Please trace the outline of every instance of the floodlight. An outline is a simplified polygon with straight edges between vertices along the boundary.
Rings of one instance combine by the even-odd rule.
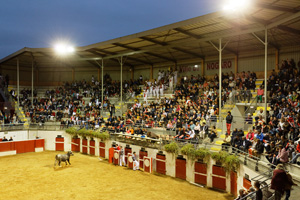
[[[248,8],[249,8],[250,2],[252,0],[226,0],[224,3],[223,10],[226,11],[239,11],[239,12],[243,11]]]
[[[75,49],[73,46],[62,43],[59,43],[55,45],[54,48],[56,52],[60,55],[64,55],[72,53],[76,50]]]
[[[198,68],[198,65],[193,66],[196,68]]]

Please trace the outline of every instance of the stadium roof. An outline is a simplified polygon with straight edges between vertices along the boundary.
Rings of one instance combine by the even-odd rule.
[[[58,58],[52,48],[24,48],[0,60],[0,65],[11,66],[16,66],[17,57],[22,63],[22,67],[31,67],[33,58],[37,67],[42,68],[44,67],[49,68],[66,66],[67,67],[100,67],[95,60],[105,59],[105,67],[114,66],[119,66],[119,58],[126,55],[126,61],[125,66],[132,66],[153,65],[167,62],[176,63],[183,60],[216,56],[218,53],[213,45],[218,45],[219,38],[222,38],[223,43],[228,43],[223,52],[223,55],[236,55],[242,52],[249,52],[263,50],[264,46],[257,38],[264,40],[264,32],[267,27],[268,31],[268,40],[269,48],[279,49],[282,47],[300,45],[300,0],[259,0],[254,7],[248,9],[247,13],[240,14],[234,13],[229,14],[222,11],[186,20],[138,33],[81,47],[76,48],[76,54],[64,59]]]

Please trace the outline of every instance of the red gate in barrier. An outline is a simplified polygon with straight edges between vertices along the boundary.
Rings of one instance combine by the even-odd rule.
[[[125,149],[124,154],[125,152],[125,162],[127,166],[128,160],[128,153],[132,153],[132,149],[131,148],[126,146]]]
[[[83,154],[87,154],[87,147],[88,149],[87,143],[87,139],[83,139],[82,142],[82,152]]]
[[[109,147],[109,163],[113,163],[113,159],[114,153],[115,148],[111,147],[110,149]]]
[[[244,177],[243,180],[243,187],[248,190],[249,190],[249,189],[252,185],[251,186],[251,181],[247,179]]]
[[[153,158],[149,157],[144,156],[144,171],[147,172],[152,173],[152,159]]]
[[[207,165],[206,163],[196,162],[195,163],[195,171],[194,169],[195,177],[195,183],[197,183],[203,185],[207,185]]]
[[[119,152],[121,151],[117,150],[114,150],[113,163],[113,164],[118,165],[119,165],[119,159],[120,157]]]
[[[94,140],[90,140],[89,143],[89,151],[90,149],[89,154],[91,155],[95,155],[95,141]]]
[[[231,171],[230,175],[231,189],[231,194],[233,194],[236,198],[237,194],[237,173],[233,171]]]
[[[166,156],[163,154],[159,154],[159,152],[156,156],[156,172],[162,174],[164,174],[165,176],[166,172]]]
[[[133,164],[132,153],[128,153],[128,160],[127,167],[131,169],[133,169]]]
[[[226,172],[224,168],[219,166],[213,165],[212,182],[213,188],[224,190],[226,190]]]
[[[55,150],[58,151],[64,151],[64,138],[62,137],[56,137],[55,142]]]
[[[185,159],[181,157],[177,157],[176,162],[176,178],[179,178],[185,180],[186,178],[186,159]]]
[[[80,138],[72,138],[71,146],[71,150],[74,152],[80,152]]]
[[[99,152],[100,156],[101,157],[105,158],[105,143],[103,142],[99,142],[99,150],[100,154]]]
[[[139,167],[142,168],[143,168],[143,166],[144,160],[143,160],[145,155],[146,157],[148,154],[146,150],[145,152],[142,148],[142,150],[140,150],[139,155]]]

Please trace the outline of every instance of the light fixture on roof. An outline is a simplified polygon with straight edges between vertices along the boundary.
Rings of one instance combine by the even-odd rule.
[[[193,66],[196,68],[198,68],[198,65]]]
[[[60,55],[65,55],[73,53],[75,50],[76,49],[72,46],[64,43],[59,43],[55,45],[54,48],[55,52]]]
[[[240,12],[244,11],[249,8],[251,0],[225,0],[223,8],[223,10],[228,12],[231,11],[236,12]]]

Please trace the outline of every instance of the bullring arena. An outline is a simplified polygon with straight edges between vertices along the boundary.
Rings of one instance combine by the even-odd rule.
[[[206,199],[231,199],[232,197],[226,193],[218,192],[199,187],[183,181],[174,179],[167,176],[157,175],[136,171],[130,170],[124,167],[119,167],[113,166],[106,161],[99,161],[98,158],[76,153],[71,159],[71,166],[66,166],[62,163],[63,167],[54,169],[53,164],[54,158],[57,152],[43,152],[41,153],[29,153],[6,157],[1,158],[1,168],[2,192],[1,199],[40,199],[101,199],[101,200],[110,199],[198,199],[205,196]]]
[[[229,15],[220,11],[123,37],[76,48],[61,56],[53,48],[24,48],[0,60],[0,101],[0,153],[1,199],[221,199],[276,199],[285,198],[294,200],[299,198],[300,166],[300,49],[300,2],[296,0],[260,0],[250,9],[241,14]],[[71,166],[62,161],[61,166],[54,166],[56,154],[65,154],[72,151],[74,155],[70,158]],[[127,166],[119,166],[123,158]],[[279,171],[284,178],[277,181]]]

